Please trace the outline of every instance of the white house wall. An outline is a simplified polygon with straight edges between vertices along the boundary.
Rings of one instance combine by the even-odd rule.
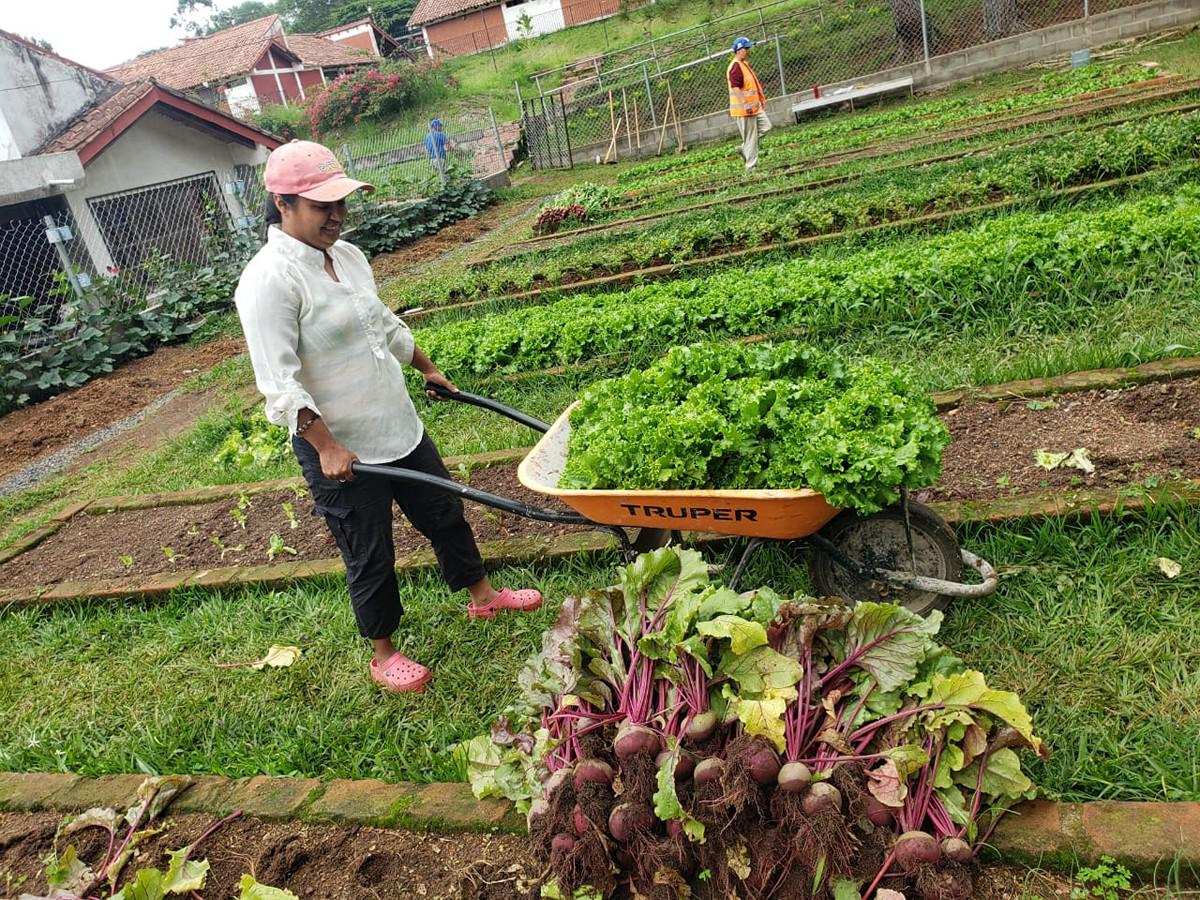
[[[98,272],[105,271],[113,263],[86,200],[91,198],[213,172],[220,185],[228,181],[236,164],[256,165],[265,161],[268,151],[261,146],[249,147],[219,140],[206,133],[150,111],[87,164],[84,188],[65,195]],[[239,215],[243,212],[232,207],[236,200],[223,193],[232,214]]]
[[[565,28],[565,21],[560,0],[527,0],[527,2],[502,6],[502,11],[508,35],[516,37],[531,37],[551,33]],[[525,15],[529,16],[531,26],[527,32],[521,27],[520,19]]]
[[[26,156],[43,144],[81,111],[96,100],[114,89],[112,83],[85,69],[31,49],[22,44],[0,37],[0,104],[10,132],[9,142],[21,156]],[[3,158],[15,158],[11,153]]]

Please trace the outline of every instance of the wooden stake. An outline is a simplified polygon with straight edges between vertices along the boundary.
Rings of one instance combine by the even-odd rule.
[[[636,95],[636,93],[633,99],[634,115],[634,133],[636,137],[636,146],[638,150],[640,150],[641,144],[641,132],[639,106]]]
[[[626,136],[627,150],[631,152],[633,148],[632,135],[628,124],[632,121],[629,114],[629,107],[627,91],[625,87],[622,86],[623,118],[626,124]]]
[[[612,153],[616,143],[617,137],[617,125],[615,113],[614,96],[612,90],[608,90],[608,95],[610,110],[610,126],[611,138],[608,152],[606,153],[605,162],[608,161],[607,157],[609,153]]]
[[[681,153],[686,149],[683,140],[681,124],[677,107],[673,104],[673,96],[670,82],[668,79],[668,95],[671,102],[677,145],[676,152]]]
[[[670,92],[670,87],[668,87],[668,99],[664,108],[662,125],[659,132],[656,155],[661,155],[665,139],[666,133],[670,125],[673,106],[673,97]]]
[[[618,118],[614,125],[614,129],[610,144],[603,161],[607,164],[610,160],[615,161],[618,157],[618,143],[624,119]]]

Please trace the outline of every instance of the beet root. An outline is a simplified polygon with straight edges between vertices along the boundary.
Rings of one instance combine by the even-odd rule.
[[[551,863],[551,870],[564,894],[570,897],[581,885],[590,884],[604,896],[608,896],[615,887],[615,883],[606,839],[599,829],[591,828],[581,837],[577,838],[572,848],[568,851],[558,853]]]
[[[906,872],[911,872],[923,865],[931,865],[939,861],[940,855],[940,847],[932,835],[922,831],[909,831],[900,835],[896,842],[894,851],[898,865]]]
[[[742,736],[731,743],[727,750],[721,783],[724,791],[723,800],[732,810],[735,816],[747,813],[761,820],[766,815],[767,797],[763,784],[774,784],[779,771],[778,759],[771,745],[761,737]]]

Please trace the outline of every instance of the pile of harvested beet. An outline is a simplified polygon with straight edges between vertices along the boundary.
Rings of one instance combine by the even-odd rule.
[[[1017,696],[993,689],[934,640],[941,618],[922,619],[895,605],[783,598],[766,588],[739,594],[712,584],[697,553],[664,547],[621,570],[618,586],[565,602],[562,614],[520,676],[524,702],[501,718],[491,733],[467,744],[472,782],[479,796],[501,794],[528,806],[530,835],[549,872],[542,896],[593,899],[630,891],[642,897],[846,898],[881,896],[951,900],[973,896],[976,851],[1005,807],[1035,790],[1020,768],[1019,749],[1046,752]]]

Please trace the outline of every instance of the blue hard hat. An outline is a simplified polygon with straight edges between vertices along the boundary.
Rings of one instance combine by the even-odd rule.
[[[732,49],[735,53],[739,50],[752,48],[754,44],[748,37],[740,36],[733,42]]]
[[[431,128],[442,128],[442,121],[436,117],[435,119],[431,120],[430,125]]]

